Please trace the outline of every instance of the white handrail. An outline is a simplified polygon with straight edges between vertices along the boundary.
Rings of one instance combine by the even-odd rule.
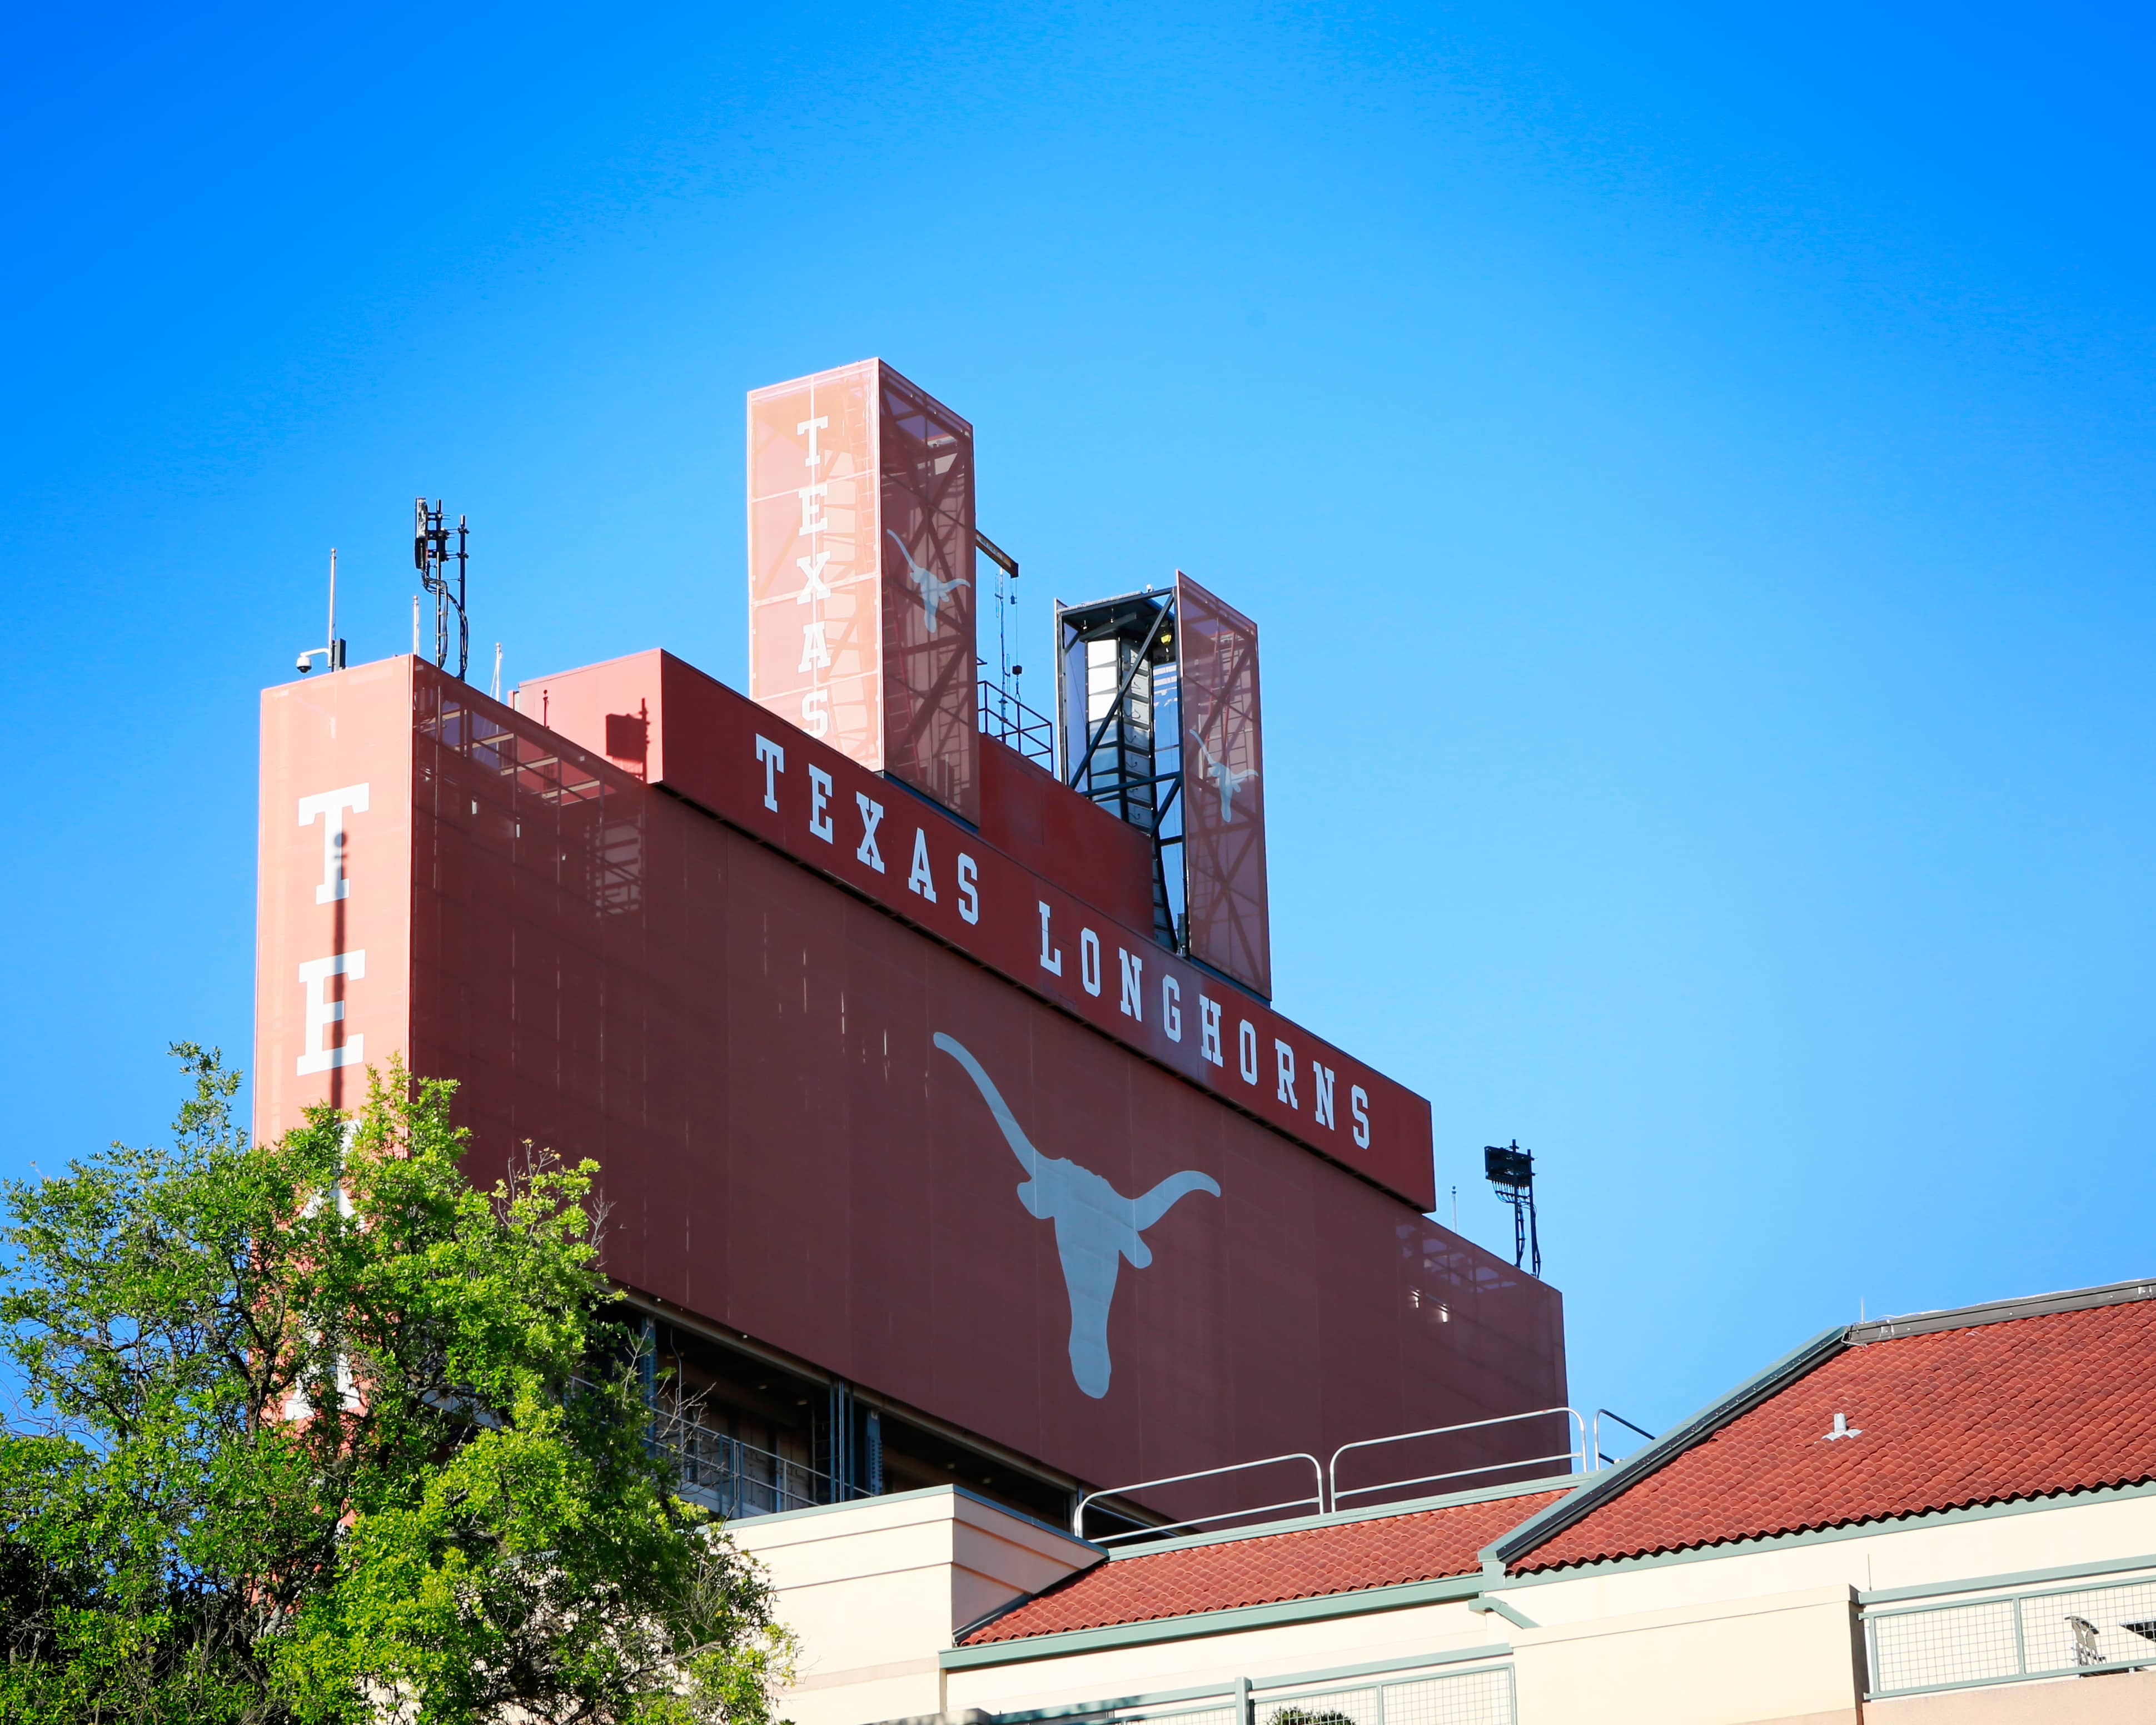
[[[1207,1522],[1313,1504],[1320,1514],[1325,1512],[1325,1476],[1314,1455],[1303,1451],[1294,1453],[1095,1491],[1081,1497],[1074,1508],[1070,1522],[1074,1536],[1084,1540],[1082,1520],[1086,1507],[1096,1499],[1291,1461],[1307,1461],[1312,1466],[1317,1491],[1313,1497],[1234,1510],[1159,1526],[1143,1526],[1125,1533],[1107,1535],[1091,1543],[1097,1544],[1200,1526]]]
[[[1558,1406],[1520,1414],[1363,1440],[1342,1445],[1333,1453],[1327,1466],[1324,1481],[1333,1508],[1337,1509],[1343,1496],[1365,1495],[1490,1471],[1502,1471],[1561,1460],[1572,1463],[1582,1472],[1594,1471],[1588,1455],[1587,1422],[1578,1411],[1568,1406]],[[1337,1461],[1349,1451],[1558,1414],[1568,1415],[1578,1434],[1577,1448],[1547,1456],[1522,1457],[1480,1467],[1457,1470],[1341,1491],[1337,1483]]]

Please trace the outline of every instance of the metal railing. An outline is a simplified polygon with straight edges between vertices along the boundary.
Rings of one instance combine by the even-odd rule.
[[[2156,1574],[2113,1584],[2071,1584],[2007,1592],[1971,1601],[1866,1609],[1863,1617],[1868,1669],[1867,1699],[2124,1671],[2156,1665]]]
[[[1101,1536],[1091,1543],[1106,1545],[1121,1540],[1157,1535],[1221,1521],[1263,1514],[1279,1510],[1312,1507],[1319,1514],[1325,1510],[1325,1479],[1315,1455],[1297,1452],[1096,1491],[1081,1497],[1073,1511],[1071,1523],[1074,1536],[1084,1539],[1083,1519],[1086,1507],[1098,1499],[1291,1462],[1304,1461],[1312,1466],[1316,1489],[1312,1497],[1232,1510],[1166,1524],[1137,1527],[1126,1532]]]
[[[1321,1514],[1340,1509],[1346,1499],[1562,1462],[1568,1472],[1597,1472],[1599,1461],[1611,1460],[1600,1450],[1601,1420],[1604,1416],[1654,1442],[1652,1435],[1605,1409],[1597,1410],[1592,1422],[1577,1409],[1562,1406],[1358,1440],[1338,1447],[1322,1468],[1313,1455],[1299,1452],[1089,1491],[1077,1499],[1070,1524],[1075,1535],[1086,1538],[1083,1525],[1086,1509],[1100,1500],[1294,1462],[1307,1462],[1313,1469],[1315,1489],[1310,1496],[1222,1512],[1099,1537],[1091,1543],[1106,1544],[1288,1510],[1307,1510]],[[1511,1457],[1498,1461],[1345,1488],[1338,1485],[1339,1464],[1348,1454],[1411,1441],[1440,1438],[1522,1422],[1563,1416],[1568,1423],[1569,1447],[1558,1452]]]
[[[1204,1687],[1173,1691],[1154,1698],[1103,1700],[1003,1716],[1029,1725],[1513,1725],[1517,1717],[1512,1670],[1506,1647],[1463,1648],[1432,1657],[1405,1657],[1363,1667],[1352,1681],[1338,1672],[1237,1678]]]
[[[1601,1422],[1606,1418],[1640,1435],[1650,1444],[1657,1440],[1656,1435],[1606,1408],[1599,1408],[1594,1416],[1592,1440],[1597,1470],[1603,1463],[1615,1464],[1622,1461],[1623,1457],[1606,1453],[1603,1448]]]
[[[1296,1722],[1346,1722],[1346,1725],[1512,1725],[1516,1715],[1511,1666],[1494,1664],[1459,1673],[1434,1673],[1405,1681],[1276,1695],[1254,1700],[1250,1725],[1296,1725]]]
[[[983,678],[977,683],[977,715],[978,729],[985,735],[1001,742],[1050,773],[1055,772],[1054,721],[1022,701],[1015,693]]]
[[[1343,1497],[1362,1496],[1563,1461],[1570,1471],[1593,1472],[1586,1420],[1578,1410],[1565,1405],[1515,1414],[1358,1441],[1342,1445],[1332,1454],[1327,1468],[1325,1482],[1332,1507],[1337,1509]],[[1513,1458],[1491,1464],[1411,1477],[1341,1491],[1337,1483],[1339,1459],[1349,1452],[1560,1414],[1568,1418],[1575,1440],[1568,1450],[1548,1455]]]
[[[671,1463],[678,1495],[732,1521],[834,1502],[830,1476],[803,1461],[779,1455],[701,1425],[688,1425],[654,1439],[654,1447]]]

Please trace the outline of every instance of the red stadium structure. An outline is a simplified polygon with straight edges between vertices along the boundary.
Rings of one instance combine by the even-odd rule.
[[[1566,1399],[1558,1293],[1435,1224],[1429,1104],[1272,1007],[1255,626],[1189,580],[1058,611],[1059,734],[976,676],[975,611],[1016,567],[978,562],[970,425],[877,361],[754,393],[750,400],[751,694],[656,650],[526,683],[506,705],[419,659],[389,659],[264,694],[255,1127],[274,1134],[316,1101],[356,1105],[367,1068],[400,1053],[418,1073],[455,1079],[475,1175],[489,1178],[526,1139],[598,1160],[609,1216],[605,1264],[689,1412],[665,1425],[687,1492],[737,1515],[952,1481],[1060,1522],[1079,1492],[1555,1407]],[[1456,1434],[1415,1465],[1495,1484],[1565,1445],[1547,1419]],[[1133,1520],[1210,1513],[1272,1489],[1232,1478],[1120,1499]]]

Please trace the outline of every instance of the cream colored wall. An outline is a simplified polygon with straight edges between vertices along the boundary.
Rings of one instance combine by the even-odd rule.
[[[1588,1718],[1600,1725],[1756,1725],[1756,1722],[1821,1716],[1854,1722],[1860,1697],[1853,1590],[1843,1585],[1514,1630],[1512,1637],[1519,1725],[1568,1725]]]
[[[1949,1522],[1885,1524],[1876,1532],[1655,1564],[1502,1589],[1499,1596],[1542,1627],[1515,1633],[1521,1725],[1566,1718],[1594,1697],[1604,1717],[1653,1719],[1660,1725],[1744,1725],[1820,1714],[1849,1719],[1863,1659],[1845,1624],[1856,1591],[1952,1584],[1980,1577],[2111,1561],[2156,1552],[2156,1497],[2093,1499]],[[1825,1616],[1786,1605],[1801,1599],[1837,1602]],[[1681,1647],[1714,1651],[1707,1666],[1669,1651]],[[1553,1659],[1547,1649],[1561,1644],[1577,1651]],[[1657,1681],[1651,1673],[1666,1663],[1673,1680]],[[1625,1697],[1613,1714],[1608,1694]]]
[[[1214,1686],[1245,1676],[1260,1682],[1291,1674],[1486,1645],[1503,1640],[1510,1627],[1455,1602],[1180,1639],[1012,1664],[953,1670],[946,1676],[947,1706],[954,1712],[972,1707],[998,1712],[1065,1706],[1113,1697]]]
[[[1500,1595],[1538,1624],[1567,1623],[1825,1586],[1847,1586],[1866,1591],[1918,1586],[2156,1553],[2156,1496],[2048,1504],[2041,1508],[1953,1522],[1883,1524],[1877,1532],[1850,1538],[1804,1541],[1744,1553],[1589,1573],[1572,1579],[1506,1587]]]
[[[855,1725],[940,1712],[943,1704],[937,1653],[952,1645],[954,1630],[1022,1594],[1037,1591],[1096,1558],[1093,1548],[946,1486],[740,1521],[728,1529],[738,1544],[767,1566],[776,1590],[778,1615],[802,1642],[796,1686],[784,1696],[783,1712],[796,1725]]]
[[[1558,1725],[1590,1716],[1600,1725],[1852,1725],[1861,1663],[1851,1626],[1856,1590],[1930,1585],[2156,1553],[2156,1497],[2087,1501],[1951,1523],[1892,1524],[1872,1533],[1502,1589],[1499,1595],[1537,1625],[1522,1630],[1453,1602],[1209,1635],[1196,1624],[1177,1639],[942,1673],[936,1656],[959,1627],[1094,1560],[1093,1550],[1053,1530],[944,1488],[740,1522],[733,1534],[772,1569],[783,1616],[803,1640],[800,1681],[784,1709],[797,1725],[853,1725],[968,1708],[998,1712],[1056,1707],[1430,1655],[1512,1642],[1522,1725]],[[1945,1725],[2040,1717],[2033,1713],[1907,1713],[1912,1701],[1872,1704],[1866,1720]]]

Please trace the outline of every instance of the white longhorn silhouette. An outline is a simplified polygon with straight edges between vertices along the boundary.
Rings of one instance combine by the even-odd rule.
[[[1152,1262],[1152,1252],[1140,1236],[1183,1196],[1199,1190],[1218,1197],[1220,1189],[1212,1178],[1194,1170],[1178,1171],[1136,1199],[1122,1196],[1107,1180],[1066,1159],[1047,1158],[1033,1147],[993,1083],[969,1050],[947,1034],[937,1032],[933,1044],[953,1057],[971,1077],[1028,1178],[1016,1189],[1029,1214],[1053,1222],[1070,1308],[1068,1352],[1074,1378],[1083,1394],[1096,1399],[1106,1395],[1112,1370],[1106,1330],[1122,1258],[1142,1269]]]
[[[932,636],[937,632],[940,603],[944,597],[956,588],[970,584],[968,578],[960,574],[944,580],[914,559],[912,553],[894,530],[886,529],[887,534],[897,546],[908,563],[908,580],[921,590],[926,631]]]
[[[1224,762],[1214,760],[1206,745],[1193,732],[1201,765],[1201,776],[1213,781],[1218,788],[1221,819],[1224,824],[1233,819],[1233,795],[1245,783],[1258,777],[1258,769],[1253,768],[1237,772]]]

